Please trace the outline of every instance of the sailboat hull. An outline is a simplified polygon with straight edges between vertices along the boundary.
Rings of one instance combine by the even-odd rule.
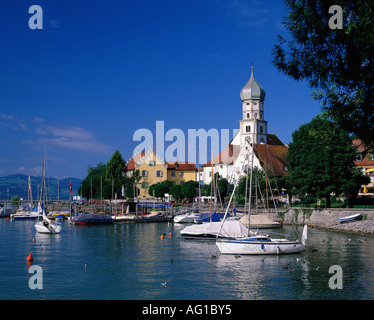
[[[62,228],[61,227],[61,226],[53,224],[45,224],[44,221],[40,221],[35,224],[35,228],[38,233],[55,234],[61,233],[60,232]]]
[[[285,254],[296,253],[301,252],[305,250],[305,246],[298,241],[291,241],[284,239],[273,239],[266,241],[258,241],[251,238],[247,238],[243,239],[235,239],[219,240],[215,243],[222,254],[249,255],[262,255],[274,254],[272,255]]]

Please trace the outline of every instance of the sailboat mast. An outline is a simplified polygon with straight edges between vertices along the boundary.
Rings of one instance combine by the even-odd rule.
[[[199,155],[199,147],[198,149],[198,153],[197,157],[198,163],[198,180],[199,199],[198,205],[199,207],[199,213],[201,213],[201,193],[200,176],[200,172]]]
[[[248,234],[250,231],[250,218],[252,199],[252,189],[253,171],[253,167],[255,147],[255,135],[257,124],[257,113],[254,114],[255,122],[253,134],[252,145],[251,165],[250,182],[249,196],[248,215]]]
[[[269,205],[268,188],[268,181],[267,172],[266,161],[264,160],[265,177],[266,191],[266,208],[268,215],[269,213]]]
[[[211,163],[212,161],[211,175],[212,173],[211,178],[211,184],[210,201],[210,222],[212,222],[212,200],[213,184],[214,174],[213,169],[214,171],[213,166],[213,158],[214,152],[212,148],[212,156]]]
[[[31,204],[32,200],[31,187],[31,186],[30,169],[28,172],[28,201],[31,206],[32,206],[32,202]]]

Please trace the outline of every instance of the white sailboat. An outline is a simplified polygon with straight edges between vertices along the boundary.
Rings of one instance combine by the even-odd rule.
[[[293,241],[287,238],[273,238],[268,235],[271,233],[263,234],[258,230],[256,231],[250,230],[250,222],[252,191],[253,162],[254,158],[254,141],[255,129],[253,135],[252,154],[250,180],[248,218],[248,227],[249,233],[247,237],[234,238],[228,239],[217,239],[216,244],[221,254],[249,255],[264,254],[281,254],[296,253],[304,251],[306,249],[307,227],[305,224],[301,239]],[[234,194],[237,183],[236,182],[233,194]],[[225,218],[222,223],[222,227],[225,222]],[[256,121],[254,126],[256,129]],[[248,180],[248,173],[247,178]]]
[[[32,198],[31,183],[30,171],[29,170],[28,177],[28,201],[26,204],[22,204],[15,214],[11,214],[10,218],[13,220],[22,220],[37,219],[39,216],[39,212],[36,207],[32,209],[33,202]]]
[[[304,251],[306,248],[307,231],[307,227],[305,224],[301,240],[292,241],[285,238],[272,238],[267,234],[259,234],[254,236],[243,238],[223,239],[225,240],[218,239],[216,243],[218,248],[222,254],[248,255],[263,254],[277,254],[275,255],[283,254],[298,253]]]
[[[62,227],[59,225],[52,223],[50,219],[47,218],[45,212],[45,208],[43,204],[43,197],[45,189],[46,184],[45,183],[45,178],[46,156],[46,147],[45,145],[44,166],[43,164],[42,177],[41,198],[40,196],[41,202],[39,203],[38,210],[40,212],[42,212],[42,220],[37,222],[35,225],[35,228],[38,233],[56,234],[60,233]]]
[[[35,225],[35,228],[38,233],[57,234],[61,232],[62,227],[59,225],[52,223],[51,220],[46,217],[45,213],[45,209],[43,209],[43,211],[42,220],[37,222]]]

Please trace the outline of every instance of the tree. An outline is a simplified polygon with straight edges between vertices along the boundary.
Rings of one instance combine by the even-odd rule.
[[[373,2],[362,0],[330,0],[318,0],[314,1],[302,0],[284,0],[289,13],[284,20],[284,24],[291,36],[288,40],[279,35],[277,43],[273,49],[273,63],[277,69],[296,80],[308,80],[309,87],[315,90],[313,98],[323,103],[323,110],[342,128],[348,132],[356,134],[360,138],[368,145],[373,145],[374,141],[374,35]],[[330,7],[337,4],[342,8],[343,29],[331,29],[329,23],[330,19],[336,19],[329,11]]]
[[[182,194],[182,186],[180,185],[173,185],[170,190],[169,192],[172,197],[178,200],[180,200],[181,199],[183,195]]]
[[[21,203],[21,199],[18,195],[14,195],[16,196],[13,196],[11,200],[11,204],[15,206],[19,206]]]
[[[94,198],[101,199],[101,193],[105,199],[105,194],[104,189],[105,181],[104,179],[106,171],[106,163],[100,162],[94,167],[89,165],[88,167],[87,174],[86,178],[82,181],[82,185],[77,192],[88,199]]]
[[[117,197],[120,198],[122,186],[126,188],[129,183],[131,183],[129,178],[118,173],[122,171],[119,170],[115,173],[110,175],[108,180],[106,178],[109,171],[116,172],[112,169],[108,169],[109,160],[107,164],[100,162],[94,167],[89,165],[86,178],[82,182],[82,186],[79,188],[78,193],[81,194],[88,199],[101,199],[102,196],[105,199],[110,199],[115,196],[115,193],[117,193]],[[115,161],[113,161],[109,164],[114,168]],[[119,158],[119,163],[123,163],[120,160]]]
[[[188,199],[191,200],[192,200],[194,196],[195,198],[197,193],[196,189],[198,188],[198,182],[190,180],[189,180],[182,185],[181,191],[183,196]]]
[[[289,151],[287,156],[287,160],[289,165],[289,182],[299,193],[306,194],[319,198],[326,198],[327,207],[331,206],[330,197],[331,192],[337,195],[344,195],[352,197],[357,196],[360,186],[366,179],[358,168],[354,166],[355,152],[352,145],[352,141],[348,134],[333,123],[322,116],[316,116],[310,123],[302,125],[292,136],[293,140],[289,145]]]
[[[173,185],[174,184],[170,181],[166,180],[159,183],[157,185],[157,183],[150,186],[148,192],[149,195],[153,197],[153,191],[155,192],[154,195],[156,197],[165,197],[163,196],[167,193],[169,193],[170,189]]]
[[[111,183],[113,178],[114,179],[121,179],[125,170],[126,166],[126,164],[122,157],[121,153],[117,150],[116,150],[106,165],[106,171],[105,178],[107,183]]]

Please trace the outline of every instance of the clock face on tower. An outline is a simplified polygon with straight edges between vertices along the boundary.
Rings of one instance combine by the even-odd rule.
[[[245,140],[249,145],[250,143],[250,138],[248,135],[245,139]]]

